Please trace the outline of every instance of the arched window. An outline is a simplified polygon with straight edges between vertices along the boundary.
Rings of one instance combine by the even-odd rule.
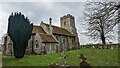
[[[35,41],[36,48],[40,47],[39,46],[38,40]]]
[[[66,22],[64,22],[64,26],[66,26]]]

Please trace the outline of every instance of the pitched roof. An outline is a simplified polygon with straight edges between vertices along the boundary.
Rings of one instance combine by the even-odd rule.
[[[41,38],[43,43],[58,43],[53,37],[52,35],[44,34],[39,34]]]
[[[76,35],[72,34],[67,30],[63,28],[57,26],[53,26],[52,24],[53,30],[53,34],[65,35],[70,36],[74,36]],[[45,25],[49,27],[49,24],[44,23]]]
[[[42,29],[42,27],[34,25],[33,28],[32,33],[36,33],[45,34],[47,33]]]
[[[56,34],[66,35],[71,36],[75,36],[72,34],[67,30],[66,29],[55,26],[53,26],[53,33]]]

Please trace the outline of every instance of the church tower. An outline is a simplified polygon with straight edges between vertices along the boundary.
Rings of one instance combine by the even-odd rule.
[[[66,29],[73,34],[75,34],[76,33],[75,20],[73,16],[69,14],[67,15],[62,16],[64,17],[60,17],[60,20],[61,28],[65,28]]]
[[[79,40],[77,32],[75,25],[75,19],[72,15],[68,14],[66,15],[65,15],[62,17],[60,17],[60,22],[61,28],[64,28],[70,32],[75,35],[75,43],[78,49],[79,48],[80,48]]]

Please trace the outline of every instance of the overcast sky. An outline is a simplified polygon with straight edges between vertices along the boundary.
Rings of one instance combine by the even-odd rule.
[[[13,12],[17,12],[15,11],[21,12],[26,16],[29,18],[30,22],[36,25],[39,25],[41,21],[48,23],[50,16],[52,19],[53,25],[60,26],[60,17],[64,15],[70,14],[74,16],[75,18],[75,23],[77,28],[78,36],[79,34],[79,39],[81,44],[93,43],[97,43],[93,41],[84,35],[80,34],[86,30],[83,28],[82,27],[81,22],[78,21],[80,17],[84,16],[83,15],[85,2],[0,2],[0,40],[1,40],[3,35],[7,32],[8,22],[8,18],[12,11]],[[117,42],[117,37],[116,35],[116,40],[115,38],[114,42]],[[115,33],[117,36],[117,32]]]

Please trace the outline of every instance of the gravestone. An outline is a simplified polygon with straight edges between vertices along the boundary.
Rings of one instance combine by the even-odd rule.
[[[62,51],[62,53],[60,54],[62,58],[63,64],[59,66],[61,67],[59,68],[70,68],[70,65],[67,64],[66,59],[68,57],[66,53],[64,52],[66,51]]]
[[[92,46],[92,49],[94,53],[95,51],[95,46]]]
[[[80,68],[91,68],[90,64],[87,62],[86,61],[87,58],[82,54],[81,53],[79,59],[80,57],[80,61],[79,65],[80,63]]]
[[[60,60],[62,60],[62,64],[56,64],[55,62],[49,65],[49,68],[70,68],[70,64],[69,66],[66,61],[67,55],[65,52],[66,51],[62,51],[60,54],[60,55],[62,59]]]
[[[62,58],[63,64],[66,65],[67,63],[66,64],[67,53],[66,55],[65,51],[61,51],[63,52],[60,54]]]

